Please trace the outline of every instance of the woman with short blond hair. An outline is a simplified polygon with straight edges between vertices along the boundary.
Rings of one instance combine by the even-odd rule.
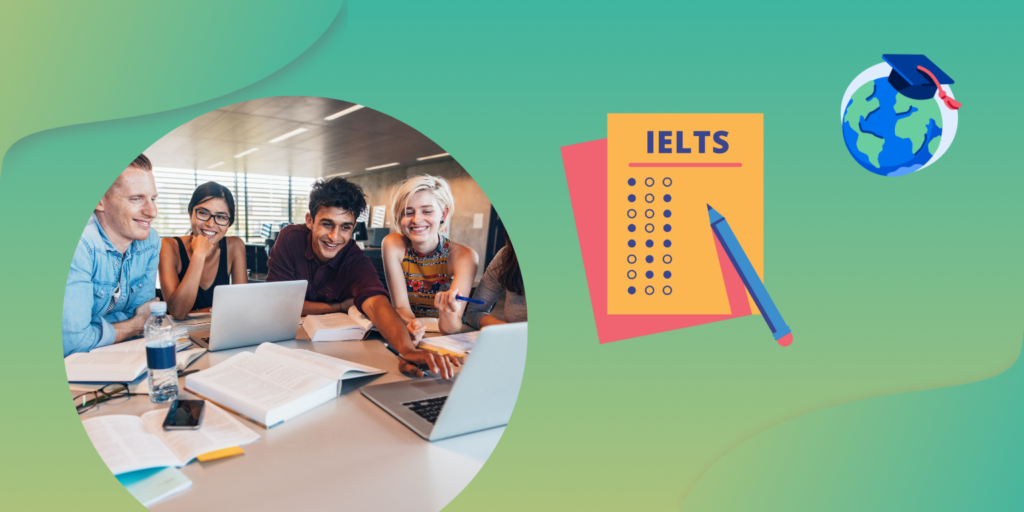
[[[450,186],[443,178],[421,174],[398,185],[392,193],[391,202],[394,224],[399,231],[386,236],[381,247],[388,284],[394,307],[406,322],[409,330],[415,339],[421,339],[425,327],[416,317],[438,318],[439,331],[446,334],[457,333],[462,329],[462,316],[465,303],[456,299],[456,295],[470,295],[480,258],[472,248],[452,241],[439,233],[445,222],[449,222],[455,206]]]

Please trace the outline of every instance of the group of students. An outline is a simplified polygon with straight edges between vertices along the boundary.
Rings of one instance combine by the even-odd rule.
[[[286,226],[280,232],[268,259],[268,281],[306,280],[307,286],[302,316],[348,311],[353,304],[372,321],[385,339],[408,361],[448,378],[458,360],[415,348],[426,328],[419,318],[436,317],[442,334],[461,332],[464,321],[474,329],[503,322],[489,313],[500,295],[505,292],[505,322],[526,322],[526,304],[522,277],[511,241],[495,255],[474,295],[485,305],[467,304],[456,297],[472,289],[480,258],[475,251],[438,233],[454,212],[454,199],[446,180],[424,174],[401,183],[392,195],[393,220],[398,230],[384,238],[382,253],[388,287],[381,283],[373,264],[352,239],[357,217],[367,206],[365,194],[359,186],[339,177],[313,183],[305,223]],[[191,311],[211,308],[215,286],[248,283],[245,247],[241,238],[225,236],[235,220],[235,202],[229,189],[213,181],[197,187],[189,203],[190,235],[161,239],[151,224],[157,215],[157,192],[150,159],[141,154],[118,178],[100,200],[88,222],[74,254],[66,286],[62,327],[64,356],[125,341],[141,334],[159,278],[168,314],[182,320]],[[400,370],[415,375],[423,375],[419,368],[403,361]]]

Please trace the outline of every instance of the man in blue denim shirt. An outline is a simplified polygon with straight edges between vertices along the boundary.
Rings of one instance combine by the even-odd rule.
[[[140,334],[149,315],[149,301],[154,298],[160,245],[159,235],[150,226],[157,213],[156,202],[157,193],[151,162],[141,154],[119,177],[104,195],[87,224],[73,258],[65,290],[62,330],[64,356],[120,342]]]

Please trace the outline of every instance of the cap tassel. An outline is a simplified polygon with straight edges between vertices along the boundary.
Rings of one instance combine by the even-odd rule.
[[[937,87],[939,96],[948,108],[952,110],[957,110],[963,105],[951,97],[949,97],[943,89],[933,73],[924,67],[919,65],[916,69],[926,74]]]

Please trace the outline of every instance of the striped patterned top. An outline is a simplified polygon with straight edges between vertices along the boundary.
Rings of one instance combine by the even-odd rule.
[[[439,316],[438,309],[434,307],[434,300],[436,293],[449,290],[452,282],[452,275],[448,272],[449,239],[439,234],[440,242],[435,250],[428,254],[420,254],[411,247],[407,240],[407,248],[401,264],[406,281],[409,302],[413,313],[417,317],[431,317],[435,318]]]

